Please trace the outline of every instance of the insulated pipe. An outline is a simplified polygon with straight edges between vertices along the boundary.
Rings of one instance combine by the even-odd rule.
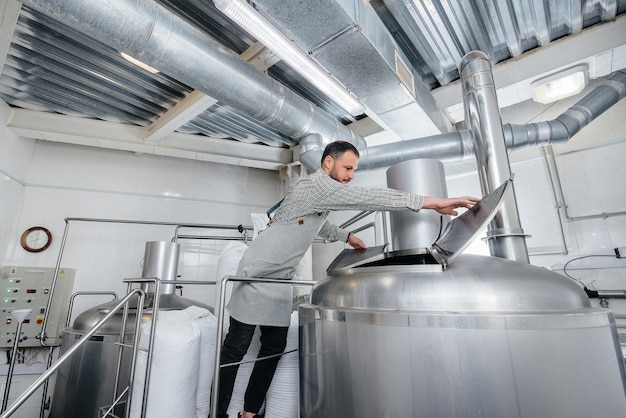
[[[606,80],[595,88],[578,102],[554,120],[523,125],[506,124],[503,127],[508,149],[512,151],[522,148],[555,144],[565,143],[587,125],[609,108],[626,96],[626,70],[622,69],[615,72]]]
[[[473,51],[464,56],[459,67],[462,84],[465,109],[465,120],[473,139],[478,168],[478,173],[482,191],[485,196],[512,177],[508,157],[497,100],[496,91],[490,64],[486,55],[479,51]],[[512,260],[529,263],[529,259],[524,234],[518,212],[514,188],[505,195],[503,205],[490,225],[487,236],[491,255]]]
[[[565,143],[587,125],[609,108],[626,96],[626,70],[618,70],[578,102],[554,120],[522,125],[506,124],[502,126],[507,150],[510,152],[525,148]],[[359,170],[367,170],[388,167],[403,161],[422,158],[437,159],[444,161],[464,159],[474,155],[474,151],[471,136],[468,130],[459,131],[376,146],[368,147],[360,151]],[[306,149],[308,137],[301,140],[301,147]]]
[[[360,151],[359,166],[359,170],[367,170],[391,166],[404,161],[415,159],[425,159],[452,160],[468,158],[474,155],[472,140],[468,130],[461,130],[453,132],[427,137],[368,147]]]
[[[232,52],[223,47],[209,36],[152,0],[20,0],[24,4],[119,51],[127,54],[236,109],[294,139],[294,143],[310,134],[318,134],[327,143],[340,139],[352,142],[358,149],[366,147],[365,140],[319,108],[259,71]]]
[[[626,96],[626,70],[618,70],[578,102],[554,120],[522,125],[506,124],[502,126],[507,150],[510,152],[525,148],[565,143],[573,136],[609,108]],[[385,168],[406,160],[425,158],[432,159],[439,159],[443,161],[464,159],[474,155],[474,151],[471,136],[468,130],[459,131],[376,146],[368,147],[360,151],[359,170]],[[301,143],[301,148],[303,143],[310,138],[305,138]]]
[[[205,34],[152,0],[110,0],[105,2],[94,0],[21,0],[22,3],[39,11],[118,50],[126,53],[152,66],[272,127],[300,144],[300,161],[311,170],[317,169],[325,145],[339,139],[351,142],[362,152],[360,168],[365,170],[386,167],[402,161],[418,158],[432,158],[444,160],[462,159],[469,155],[466,138],[463,131],[383,145],[366,149],[364,139],[318,108],[269,77],[263,74]],[[522,125],[504,125],[504,133],[508,150],[565,142],[606,109],[624,97],[626,89],[626,70],[620,70],[569,110],[553,121]]]

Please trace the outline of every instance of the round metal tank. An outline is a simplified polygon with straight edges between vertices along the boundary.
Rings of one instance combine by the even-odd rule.
[[[359,266],[332,271],[313,288],[310,304],[299,307],[300,335],[300,374],[301,418],[355,417],[444,417],[448,418],[501,417],[623,417],[626,406],[624,367],[613,317],[610,310],[592,308],[586,295],[575,283],[554,272],[522,263],[499,258],[461,254],[444,270],[427,251],[417,250]]]
[[[121,311],[95,333],[83,347],[58,369],[49,418],[101,418],[100,408],[111,406],[114,398],[117,366],[120,353],[119,343],[122,325],[122,316]],[[64,330],[62,343],[60,349],[60,355],[64,354],[76,343],[101,319],[118,303],[117,301],[106,303],[87,310],[77,317],[72,326]],[[130,368],[131,354],[129,350],[122,350],[122,358],[117,393],[119,394],[128,384],[130,376]],[[124,341],[132,345],[136,315],[134,310],[129,313]],[[125,403],[121,403],[113,412],[118,417],[124,416]]]

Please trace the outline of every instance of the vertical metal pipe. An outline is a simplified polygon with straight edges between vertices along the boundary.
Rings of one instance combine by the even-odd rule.
[[[11,355],[11,358],[5,384],[3,397],[2,404],[0,412],[4,412],[7,408],[13,374],[20,337],[22,325],[22,320],[18,320],[17,328]]]
[[[220,361],[223,336],[223,325],[225,313],[224,312],[226,300],[226,286],[230,277],[231,276],[225,276],[220,281],[220,290],[218,302],[216,309],[217,312],[216,347],[214,359],[214,371],[211,404],[211,410],[210,417],[217,417],[218,404],[219,400],[219,380],[221,368]]]
[[[486,55],[479,51],[472,51],[463,57],[459,69],[461,76],[465,109],[465,121],[473,140],[482,192],[485,196],[512,177],[509,162],[491,67]],[[512,192],[505,195],[502,207],[490,225],[487,236],[491,255],[498,257],[529,263],[529,259],[524,234],[519,217],[514,189],[511,187]]]

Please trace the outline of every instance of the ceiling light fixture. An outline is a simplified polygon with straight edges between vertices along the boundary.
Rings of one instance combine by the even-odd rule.
[[[128,61],[151,73],[155,74],[159,72],[160,71],[142,62],[123,52],[120,52],[121,56]]]
[[[542,78],[532,82],[531,84],[533,99],[537,102],[544,104],[551,103],[561,99],[575,95],[581,92],[587,84],[588,78],[588,70],[586,65],[579,65]]]
[[[215,6],[227,16],[272,51],[342,108],[354,116],[361,114],[365,108],[356,98],[329,74],[313,61],[300,49],[266,20],[245,0],[214,0]]]

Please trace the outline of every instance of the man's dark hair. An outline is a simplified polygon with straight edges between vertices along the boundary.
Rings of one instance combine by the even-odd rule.
[[[334,159],[340,158],[345,152],[350,151],[354,153],[358,157],[360,156],[358,151],[356,147],[352,144],[346,141],[336,141],[327,145],[325,149],[321,158],[321,162],[322,166],[325,158],[329,155]]]

